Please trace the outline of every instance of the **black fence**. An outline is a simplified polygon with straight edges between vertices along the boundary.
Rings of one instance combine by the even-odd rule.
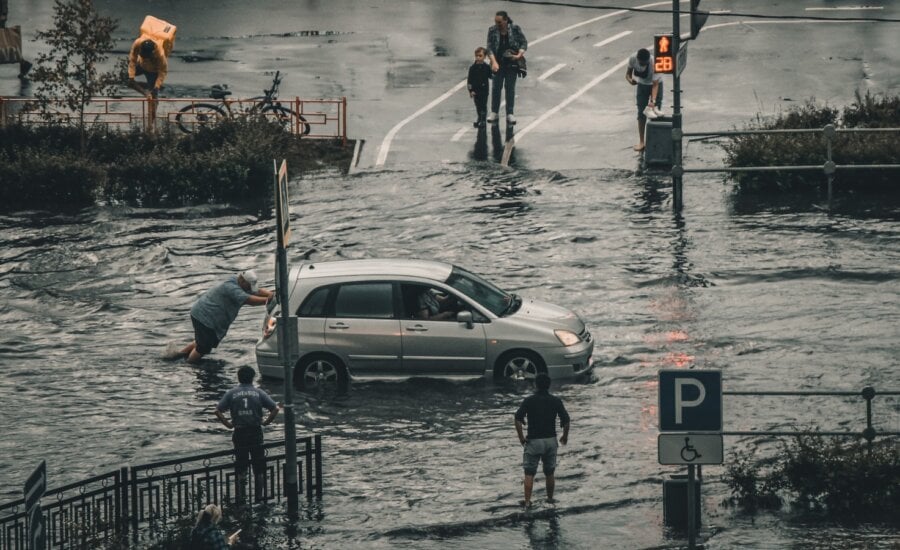
[[[876,437],[900,437],[900,431],[884,430],[877,430],[873,423],[874,411],[873,402],[877,396],[891,397],[895,398],[900,397],[900,391],[879,391],[869,385],[860,391],[722,391],[723,395],[766,397],[802,397],[821,396],[847,398],[862,398],[865,402],[865,428],[859,431],[800,430],[783,431],[769,430],[739,431],[723,431],[722,435],[735,436],[763,436],[782,437],[805,436],[859,437],[864,439],[871,445]]]
[[[47,491],[41,501],[47,533],[47,549],[75,549],[114,546],[128,547],[129,542],[154,539],[154,535],[174,525],[178,520],[194,516],[208,503],[216,503],[224,509],[251,501],[278,501],[284,498],[285,460],[284,441],[265,444],[266,456],[266,474],[262,485],[258,487],[252,473],[241,484],[235,470],[234,453],[230,450],[168,460],[121,469]],[[300,494],[306,493],[308,499],[321,498],[323,489],[321,435],[298,438],[298,486]],[[0,550],[26,550],[26,514],[24,498],[0,505]]]

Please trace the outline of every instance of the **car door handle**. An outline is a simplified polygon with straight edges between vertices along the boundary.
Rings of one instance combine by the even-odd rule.
[[[350,328],[350,326],[344,323],[337,323],[328,325],[330,329],[341,329],[341,330]]]
[[[428,328],[424,327],[421,325],[416,325],[414,326],[407,326],[406,329],[411,332],[424,332],[428,331]]]

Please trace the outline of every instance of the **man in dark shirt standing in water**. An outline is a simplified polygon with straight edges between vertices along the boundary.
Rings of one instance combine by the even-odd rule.
[[[252,367],[244,366],[238,370],[239,385],[229,390],[220,401],[215,412],[218,419],[229,429],[234,429],[232,438],[236,457],[235,463],[238,479],[239,495],[243,493],[248,466],[252,465],[254,476],[254,490],[256,501],[263,500],[265,493],[265,454],[263,446],[263,433],[262,426],[270,424],[278,414],[279,407],[264,391],[253,386],[255,372]],[[269,411],[269,415],[263,421],[262,412],[263,406]],[[230,411],[231,421],[225,418],[224,411]]]
[[[559,416],[563,434],[558,443],[567,445],[570,422],[570,418],[561,399],[549,393],[551,381],[548,375],[541,373],[535,377],[536,392],[525,399],[515,414],[515,425],[519,440],[523,446],[524,490],[524,505],[530,507],[534,480],[539,462],[543,462],[543,470],[546,480],[547,501],[553,503],[558,448],[555,425],[556,417]],[[523,433],[523,423],[527,419],[527,438]]]

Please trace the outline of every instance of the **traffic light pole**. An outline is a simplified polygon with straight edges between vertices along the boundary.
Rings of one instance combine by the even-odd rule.
[[[676,66],[673,76],[673,116],[672,127],[673,165],[672,169],[673,193],[673,211],[678,212],[682,211],[683,199],[682,132],[681,97],[679,67]],[[672,46],[674,59],[678,60],[681,45],[680,28],[680,9],[679,0],[673,0],[673,23]]]

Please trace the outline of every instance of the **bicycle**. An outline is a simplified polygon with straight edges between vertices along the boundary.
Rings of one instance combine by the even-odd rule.
[[[258,114],[278,120],[286,129],[290,129],[295,120],[299,121],[300,129],[299,136],[308,135],[311,129],[309,124],[303,116],[282,105],[277,99],[279,86],[281,82],[280,71],[276,71],[271,88],[264,91],[264,95],[251,98],[247,101],[254,102],[249,108],[235,112],[231,107],[231,103],[225,99],[233,92],[227,89],[227,85],[212,85],[209,98],[219,100],[221,104],[203,103],[191,104],[179,110],[174,120],[182,132],[190,134],[196,131],[197,127],[205,127],[212,126],[222,120],[240,115],[253,115]]]

